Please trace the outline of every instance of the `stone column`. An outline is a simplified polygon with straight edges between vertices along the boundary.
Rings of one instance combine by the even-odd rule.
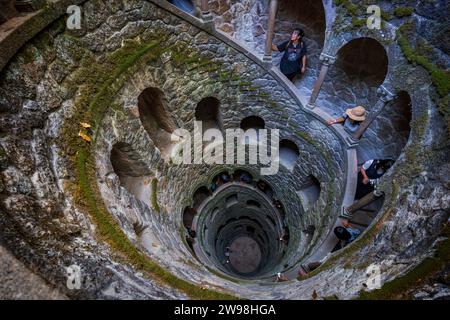
[[[367,117],[365,121],[363,121],[357,131],[352,134],[351,138],[352,142],[358,142],[361,138],[364,133],[381,112],[384,110],[385,106],[395,98],[395,95],[388,91],[384,86],[380,86],[377,91],[380,95],[379,99],[375,105],[371,114]]]
[[[384,194],[383,192],[376,189],[375,190],[365,196],[352,204],[349,207],[345,208],[343,213],[341,217],[349,219],[351,219],[354,213],[363,207],[368,205],[380,197]]]
[[[271,63],[272,59],[272,46],[274,35],[274,29],[277,11],[278,9],[278,0],[270,0],[269,9],[268,25],[267,30],[266,36],[265,53],[263,58],[263,62],[264,61],[268,63]]]
[[[320,73],[318,78],[315,83],[310,99],[307,106],[312,109],[315,108],[315,103],[319,94],[324,81],[328,71],[330,65],[334,64],[335,60],[336,62],[336,57],[322,52],[319,58],[322,62]]]
[[[209,6],[209,1],[207,0],[201,0],[201,7],[202,19],[205,23],[212,24],[213,22],[213,17],[210,11]]]

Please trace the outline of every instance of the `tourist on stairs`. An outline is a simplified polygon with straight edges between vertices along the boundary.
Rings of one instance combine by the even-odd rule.
[[[307,50],[306,45],[302,39],[304,36],[304,31],[298,28],[297,28],[292,32],[291,39],[282,43],[278,45],[272,44],[272,50],[275,51],[284,52],[283,56],[280,63],[280,70],[289,80],[293,81],[296,75],[300,73],[304,75],[306,68]]]
[[[362,122],[365,120],[366,116],[366,112],[365,108],[361,106],[357,106],[357,107],[349,109],[347,109],[345,113],[340,117],[336,119],[332,119],[327,121],[327,125],[331,125],[339,123],[343,123],[344,128],[349,132],[352,133],[356,132]]]
[[[358,178],[357,189],[355,199],[360,199],[374,190],[376,181],[378,179],[385,174],[388,169],[394,164],[394,160],[390,159],[378,160],[380,159],[373,159],[367,161],[362,165],[358,174]]]
[[[341,221],[343,226],[339,226],[334,229],[334,233],[339,240],[338,242],[331,252],[334,252],[346,246],[352,242],[360,235],[360,231],[358,229],[354,228],[349,224],[348,220],[344,219],[346,220]]]

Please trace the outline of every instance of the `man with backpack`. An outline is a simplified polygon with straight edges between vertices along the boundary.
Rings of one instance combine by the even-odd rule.
[[[282,43],[278,45],[272,44],[272,50],[275,51],[284,52],[283,56],[280,63],[280,70],[289,80],[293,81],[296,75],[300,73],[303,74],[305,73],[306,67],[307,50],[306,45],[302,39],[304,36],[304,30],[297,28],[292,31],[291,39]]]

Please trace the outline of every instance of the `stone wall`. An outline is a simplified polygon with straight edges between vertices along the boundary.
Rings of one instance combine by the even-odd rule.
[[[88,1],[83,7],[86,19],[82,30],[75,32],[64,31],[64,20],[57,21],[22,48],[0,74],[0,236],[1,242],[31,270],[71,298],[144,298],[161,299],[221,297],[215,290],[248,298],[273,299],[309,299],[315,291],[319,297],[337,295],[339,299],[358,296],[366,277],[365,267],[373,263],[380,265],[383,273],[382,283],[395,279],[434,254],[441,242],[439,237],[448,218],[448,142],[443,117],[432,98],[435,94],[428,74],[419,67],[410,65],[394,42],[390,44],[388,82],[396,92],[406,91],[411,97],[411,133],[404,149],[394,147],[399,160],[380,185],[386,196],[383,207],[373,223],[355,243],[330,257],[324,265],[307,279],[277,284],[240,281],[220,277],[195,260],[183,240],[182,213],[185,207],[192,204],[192,195],[199,186],[209,184],[211,176],[231,166],[176,166],[161,155],[139,120],[138,96],[147,87],[160,87],[168,102],[167,107],[177,127],[192,129],[196,104],[211,95],[220,101],[224,128],[238,127],[244,116],[259,115],[266,121],[266,128],[280,128],[282,137],[292,140],[300,148],[300,157],[292,173],[282,166],[279,174],[267,178],[286,208],[291,240],[285,262],[292,266],[319,247],[336,221],[347,184],[347,145],[335,129],[325,126],[323,117],[305,109],[298,101],[306,100],[303,94],[296,95],[258,60],[227,38],[202,30],[201,23],[168,6],[165,1],[113,1]],[[152,185],[152,199],[147,203],[138,200],[122,187],[110,161],[110,152],[115,142],[124,142],[135,148],[138,161],[145,163],[157,183]],[[320,181],[322,190],[319,200],[311,210],[304,212],[296,192],[311,173]],[[73,264],[82,266],[83,284],[80,291],[68,291],[66,268]],[[375,127],[377,133],[393,126],[386,114]],[[314,237],[307,242],[303,231],[310,225],[317,227]],[[258,166],[240,166],[257,175]],[[376,141],[366,155],[380,147]],[[88,122],[93,128],[84,128],[79,122]],[[91,142],[82,139],[81,132],[89,136]],[[405,77],[416,81],[404,82]]]

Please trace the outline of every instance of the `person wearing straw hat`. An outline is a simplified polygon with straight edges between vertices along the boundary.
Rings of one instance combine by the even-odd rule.
[[[356,132],[362,122],[365,120],[366,116],[366,111],[364,107],[362,106],[358,106],[353,108],[347,109],[345,113],[340,117],[336,119],[332,119],[327,121],[327,125],[332,125],[338,123],[343,123],[344,128],[348,131],[352,133]]]

